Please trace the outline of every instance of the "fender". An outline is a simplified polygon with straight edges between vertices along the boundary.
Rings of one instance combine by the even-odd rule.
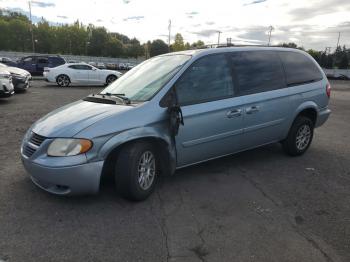
[[[301,112],[306,109],[314,109],[317,113],[318,115],[318,107],[316,103],[312,101],[305,101],[297,107],[297,108],[294,112],[291,118],[290,119],[288,126],[287,132],[286,136],[287,135],[295,119],[300,113]]]
[[[135,128],[128,130],[126,130],[111,137],[100,149],[98,155],[98,159],[102,159],[105,160],[110,153],[115,149],[125,143],[130,142],[134,140],[151,138],[160,140],[164,142],[167,146],[167,150],[169,155],[169,170],[170,174],[174,174],[176,167],[176,149],[175,144],[173,140],[169,134],[169,130],[168,130],[163,126],[158,124],[154,126],[148,126]]]

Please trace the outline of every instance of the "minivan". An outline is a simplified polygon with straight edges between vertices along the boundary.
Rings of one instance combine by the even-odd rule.
[[[116,189],[123,197],[133,200],[143,200],[151,194],[155,187],[158,176],[172,174],[178,169],[227,155],[273,143],[280,142],[284,150],[291,156],[301,156],[310,146],[315,128],[324,124],[330,114],[328,107],[330,95],[330,85],[325,75],[317,63],[305,52],[295,49],[267,47],[230,47],[187,51],[164,54],[147,60],[135,67],[99,93],[92,94],[80,100],[53,111],[33,124],[25,135],[21,148],[22,161],[34,184],[47,191],[59,195],[89,194],[98,192],[102,176],[114,176]]]

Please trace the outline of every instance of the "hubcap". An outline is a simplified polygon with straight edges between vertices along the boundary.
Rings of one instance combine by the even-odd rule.
[[[156,172],[155,167],[155,158],[152,152],[148,151],[145,151],[140,158],[138,168],[138,181],[140,186],[143,190],[147,190],[148,189],[152,186],[155,176]]]
[[[308,145],[310,141],[311,137],[311,131],[310,126],[305,124],[306,125],[303,125],[298,129],[296,137],[296,145],[297,149],[301,151],[305,149]]]
[[[60,86],[68,86],[69,82],[69,79],[68,78],[64,76],[60,76],[58,79],[58,81],[57,81]]]

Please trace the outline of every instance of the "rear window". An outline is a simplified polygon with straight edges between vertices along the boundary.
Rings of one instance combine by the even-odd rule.
[[[245,51],[241,52],[234,52],[231,56],[232,62],[234,66],[234,70],[238,84],[239,94],[244,95],[280,89],[285,87],[285,82],[283,70],[281,62],[277,54],[273,51]]]
[[[49,57],[50,64],[51,63],[56,65],[60,65],[65,64],[65,60],[63,58],[59,57]]]
[[[286,81],[288,86],[296,85],[318,81],[322,79],[322,75],[320,71],[314,62],[307,56],[300,53],[294,52],[279,52],[279,55],[283,63],[286,75]]]

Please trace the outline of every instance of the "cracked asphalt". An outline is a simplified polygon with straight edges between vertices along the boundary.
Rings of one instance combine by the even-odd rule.
[[[41,81],[33,81],[33,87],[24,94],[19,94],[7,100],[0,100],[0,251],[0,261],[196,261],[316,261],[350,261],[350,82],[334,81],[330,106],[333,112],[327,123],[315,131],[315,138],[308,152],[302,157],[292,158],[285,155],[278,144],[271,145],[180,170],[174,176],[161,178],[156,191],[149,199],[140,203],[132,203],[120,198],[115,192],[110,180],[104,181],[100,194],[94,196],[74,197],[59,197],[43,192],[31,183],[20,162],[20,142],[25,132],[34,121],[55,108],[76,100],[100,89],[96,87],[81,87],[59,88],[47,85]]]

